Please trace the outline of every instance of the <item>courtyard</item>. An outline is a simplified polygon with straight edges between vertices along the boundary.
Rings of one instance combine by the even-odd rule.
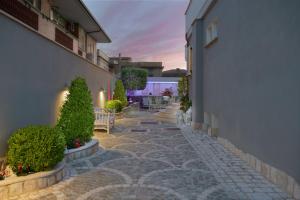
[[[231,199],[235,200],[248,199],[260,200],[277,199],[290,199],[288,195],[269,182],[257,172],[244,162],[227,151],[213,138],[204,133],[192,131],[190,127],[176,127],[175,114],[178,108],[176,103],[161,112],[132,111],[125,115],[123,119],[117,120],[116,125],[111,134],[95,131],[94,138],[98,139],[100,144],[98,152],[91,156],[74,161],[68,164],[68,175],[62,182],[45,189],[15,197],[10,199],[41,199],[46,200],[75,199],[81,200],[85,199],[122,200],[136,199],[143,200],[176,200],[198,199],[221,200]]]

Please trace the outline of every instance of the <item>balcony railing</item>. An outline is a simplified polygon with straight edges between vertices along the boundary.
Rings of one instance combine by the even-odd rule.
[[[1,9],[19,20],[28,25],[36,30],[38,30],[38,14],[30,10],[31,9],[27,7],[18,1],[16,0],[0,0],[0,9]]]

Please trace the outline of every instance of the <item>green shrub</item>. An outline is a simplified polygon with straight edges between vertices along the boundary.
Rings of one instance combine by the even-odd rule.
[[[122,102],[122,106],[124,107],[127,106],[127,98],[125,92],[125,90],[123,84],[121,80],[117,80],[116,83],[115,89],[114,90],[113,99],[116,100],[120,100]]]
[[[185,113],[192,105],[192,103],[188,96],[189,95],[185,95],[181,97],[180,100],[180,110],[184,111]]]
[[[9,147],[7,156],[8,162],[12,169],[15,173],[19,174],[23,172],[37,172],[42,171],[53,168],[57,163],[61,161],[64,157],[65,142],[63,134],[56,128],[51,128],[47,126],[28,126],[28,127],[17,130],[10,138],[8,142]]]
[[[125,88],[128,90],[144,90],[146,86],[148,73],[147,70],[143,69],[135,68],[131,67],[127,67],[127,68],[122,69],[121,76],[121,78]]]
[[[123,107],[122,104],[123,103],[119,100],[109,100],[111,101],[107,101],[106,106],[107,109],[113,109],[117,112],[121,112]]]
[[[180,99],[180,109],[184,111],[185,112],[192,106],[192,102],[189,97],[189,79],[186,77],[181,77],[181,78],[178,83],[178,92]]]
[[[77,78],[73,80],[69,89],[69,94],[66,101],[61,110],[61,114],[57,126],[65,136],[67,147],[70,148],[78,147],[78,141],[82,145],[90,140],[93,135],[94,123],[95,118],[94,115],[92,99],[91,94],[85,81],[83,78]]]

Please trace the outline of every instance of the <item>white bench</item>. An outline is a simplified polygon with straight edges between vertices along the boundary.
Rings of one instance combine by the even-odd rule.
[[[115,111],[113,110],[111,111],[106,109],[98,108],[94,108],[95,117],[94,128],[95,129],[101,129],[106,130],[108,134],[110,133],[110,129],[113,128],[113,127],[115,123]]]

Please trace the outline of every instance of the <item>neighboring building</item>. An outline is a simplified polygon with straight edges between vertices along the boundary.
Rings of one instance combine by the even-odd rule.
[[[162,72],[162,76],[165,77],[182,77],[187,75],[187,70],[178,68],[174,69],[168,70]]]
[[[56,122],[60,107],[65,99],[66,91],[72,80],[78,76],[85,78],[91,92],[95,106],[99,106],[103,104],[104,98],[109,98],[114,84],[114,76],[106,69],[97,65],[97,58],[96,43],[103,43],[110,42],[110,39],[90,13],[81,0],[0,0],[0,64],[1,68],[0,79],[0,91],[1,95],[0,102],[0,157],[5,154],[7,147],[7,141],[9,137],[16,129],[30,125],[41,124],[49,124],[53,126]]]
[[[120,73],[121,69],[127,67],[134,67],[144,69],[148,71],[148,76],[151,77],[158,77],[162,76],[162,71],[164,67],[162,66],[162,62],[133,62],[131,57],[124,57],[118,56],[120,57],[111,57],[110,60],[110,65],[112,69],[116,74]]]
[[[104,69],[109,71],[109,56],[107,56],[104,52],[99,49],[97,49],[97,65]]]
[[[223,142],[230,142],[243,152],[239,151],[239,155],[273,182],[277,184],[300,200],[300,161],[299,157],[300,149],[300,57],[300,11],[300,0],[253,0],[249,1],[233,0],[192,0],[186,12],[186,26],[187,54],[188,68],[192,75],[193,127],[207,130]]]
[[[130,57],[121,57],[121,54],[119,54],[119,57],[110,57],[109,68],[110,66],[110,71],[117,75],[117,76],[120,75],[122,67],[122,66],[127,65],[128,65],[128,63],[132,62],[132,58]]]
[[[135,67],[147,70],[148,74],[148,77],[161,77],[162,75],[162,71],[164,67],[162,66],[162,62],[132,62],[130,63],[132,67]]]

